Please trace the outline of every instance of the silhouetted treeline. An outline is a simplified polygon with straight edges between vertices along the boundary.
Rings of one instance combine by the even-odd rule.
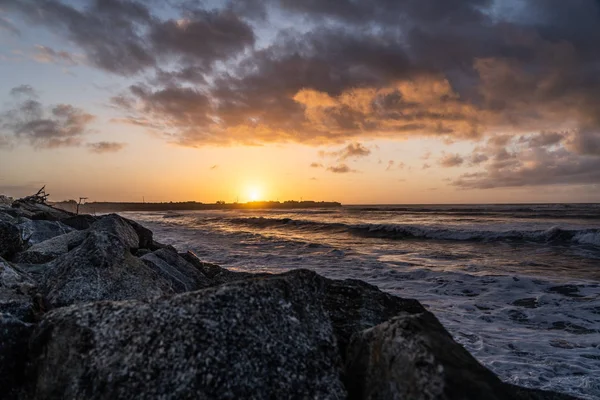
[[[173,211],[196,210],[261,209],[287,209],[310,208],[326,208],[341,207],[341,203],[337,202],[295,201],[287,201],[283,202],[275,201],[262,201],[243,203],[227,203],[220,201],[215,203],[183,202],[145,203],[98,202],[92,202],[84,204],[80,206],[80,213],[90,213],[88,214],[98,213],[132,211]],[[74,212],[76,208],[76,202],[72,200],[59,202],[53,204],[55,207]]]

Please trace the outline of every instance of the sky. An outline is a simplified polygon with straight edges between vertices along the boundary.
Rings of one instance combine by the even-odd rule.
[[[28,195],[45,185],[53,201],[88,197],[90,201],[181,201],[319,200],[358,204],[600,202],[600,0],[0,0],[0,193],[16,197]]]

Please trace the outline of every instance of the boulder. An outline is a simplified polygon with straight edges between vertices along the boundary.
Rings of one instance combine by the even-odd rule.
[[[77,215],[69,217],[65,219],[61,220],[62,223],[74,229],[79,230],[85,230],[91,227],[98,219],[98,218],[91,215],[85,214],[80,214],[82,215]]]
[[[81,245],[56,259],[47,265],[44,271],[42,291],[51,307],[60,307],[77,303],[107,300],[141,299],[174,293],[171,282],[163,278],[150,268],[140,259],[131,254],[132,234],[123,234],[122,229],[132,229],[127,225],[121,225],[118,221],[113,224],[102,222],[115,229],[106,231],[97,229],[96,224]]]
[[[179,293],[196,290],[211,286],[211,281],[206,277],[196,268],[175,252],[166,249],[162,249],[142,256],[141,258],[150,268],[156,272],[166,280],[170,281],[175,292]]]
[[[42,264],[53,260],[61,255],[65,254],[81,244],[87,236],[87,232],[81,231],[74,231],[69,233],[55,237],[45,241],[35,244],[25,251],[18,254],[15,258],[15,263],[32,264]]]
[[[0,220],[0,257],[11,258],[15,254],[23,250],[25,245],[24,244],[21,235],[21,233],[17,226],[11,223]]]
[[[20,200],[15,200],[12,205],[12,207],[18,209],[23,213],[27,214],[29,218],[36,220],[55,221],[59,221],[74,215],[75,214],[55,208],[49,205]]]
[[[0,195],[0,206],[11,206],[14,200],[12,197],[9,197],[4,195]]]
[[[22,321],[9,314],[0,313],[0,387],[2,399],[11,400],[21,398],[21,387],[25,380],[25,369],[27,358],[29,338],[33,330],[33,325]]]
[[[27,241],[29,245],[32,245],[43,242],[52,238],[69,233],[74,231],[74,229],[57,221],[33,220],[26,219],[17,226],[20,228],[22,238]]]
[[[322,279],[311,271],[296,271],[282,275],[239,281],[217,287],[144,302],[104,302],[54,310],[43,318],[32,338],[30,356],[37,368],[32,397],[36,399],[59,399],[66,398],[107,399],[156,398],[165,399],[343,399],[347,395],[340,379],[340,360],[329,318],[321,305],[324,287]]]
[[[139,240],[138,248],[142,249],[159,250],[153,247],[154,240],[153,239],[153,232],[149,229],[134,221],[124,218],[125,222],[131,226],[134,230],[138,236]]]
[[[125,219],[116,214],[111,214],[103,217],[93,224],[90,229],[95,231],[113,235],[119,238],[131,251],[139,248],[140,240],[136,232]]]
[[[36,285],[33,279],[24,272],[17,269],[1,258],[0,259],[0,312],[12,315],[17,318],[26,321],[30,321],[33,317],[33,310],[32,297],[35,293]]]
[[[503,383],[497,376],[477,362],[464,348],[453,340],[451,336],[431,313],[424,312],[417,314],[404,313],[382,324],[355,334],[348,347],[346,365],[346,386],[351,400],[356,399],[382,400],[386,399],[443,400],[476,400],[485,399],[494,400],[573,399],[569,396],[525,389]]]
[[[402,313],[416,314],[426,312],[425,308],[416,300],[397,297],[384,292],[374,286],[359,280],[348,279],[344,280],[334,280],[326,279],[326,295],[323,303],[331,318],[342,356],[346,355],[346,348],[353,334],[382,323]]]

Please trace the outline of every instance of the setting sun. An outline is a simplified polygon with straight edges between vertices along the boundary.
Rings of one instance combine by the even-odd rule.
[[[256,201],[260,200],[261,196],[260,190],[257,188],[251,188],[249,192],[249,197],[250,201]]]

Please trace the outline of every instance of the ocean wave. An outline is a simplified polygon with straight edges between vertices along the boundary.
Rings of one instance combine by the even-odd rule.
[[[351,234],[366,237],[389,239],[423,239],[457,241],[492,242],[502,241],[511,242],[572,243],[585,245],[600,246],[600,229],[567,229],[556,227],[544,230],[514,230],[496,231],[453,228],[445,228],[430,226],[393,224],[352,224],[321,222],[309,220],[300,220],[289,218],[278,218],[250,217],[248,218],[237,218],[226,220],[231,224],[252,226],[258,228],[280,228],[305,229],[313,231],[322,231]]]

